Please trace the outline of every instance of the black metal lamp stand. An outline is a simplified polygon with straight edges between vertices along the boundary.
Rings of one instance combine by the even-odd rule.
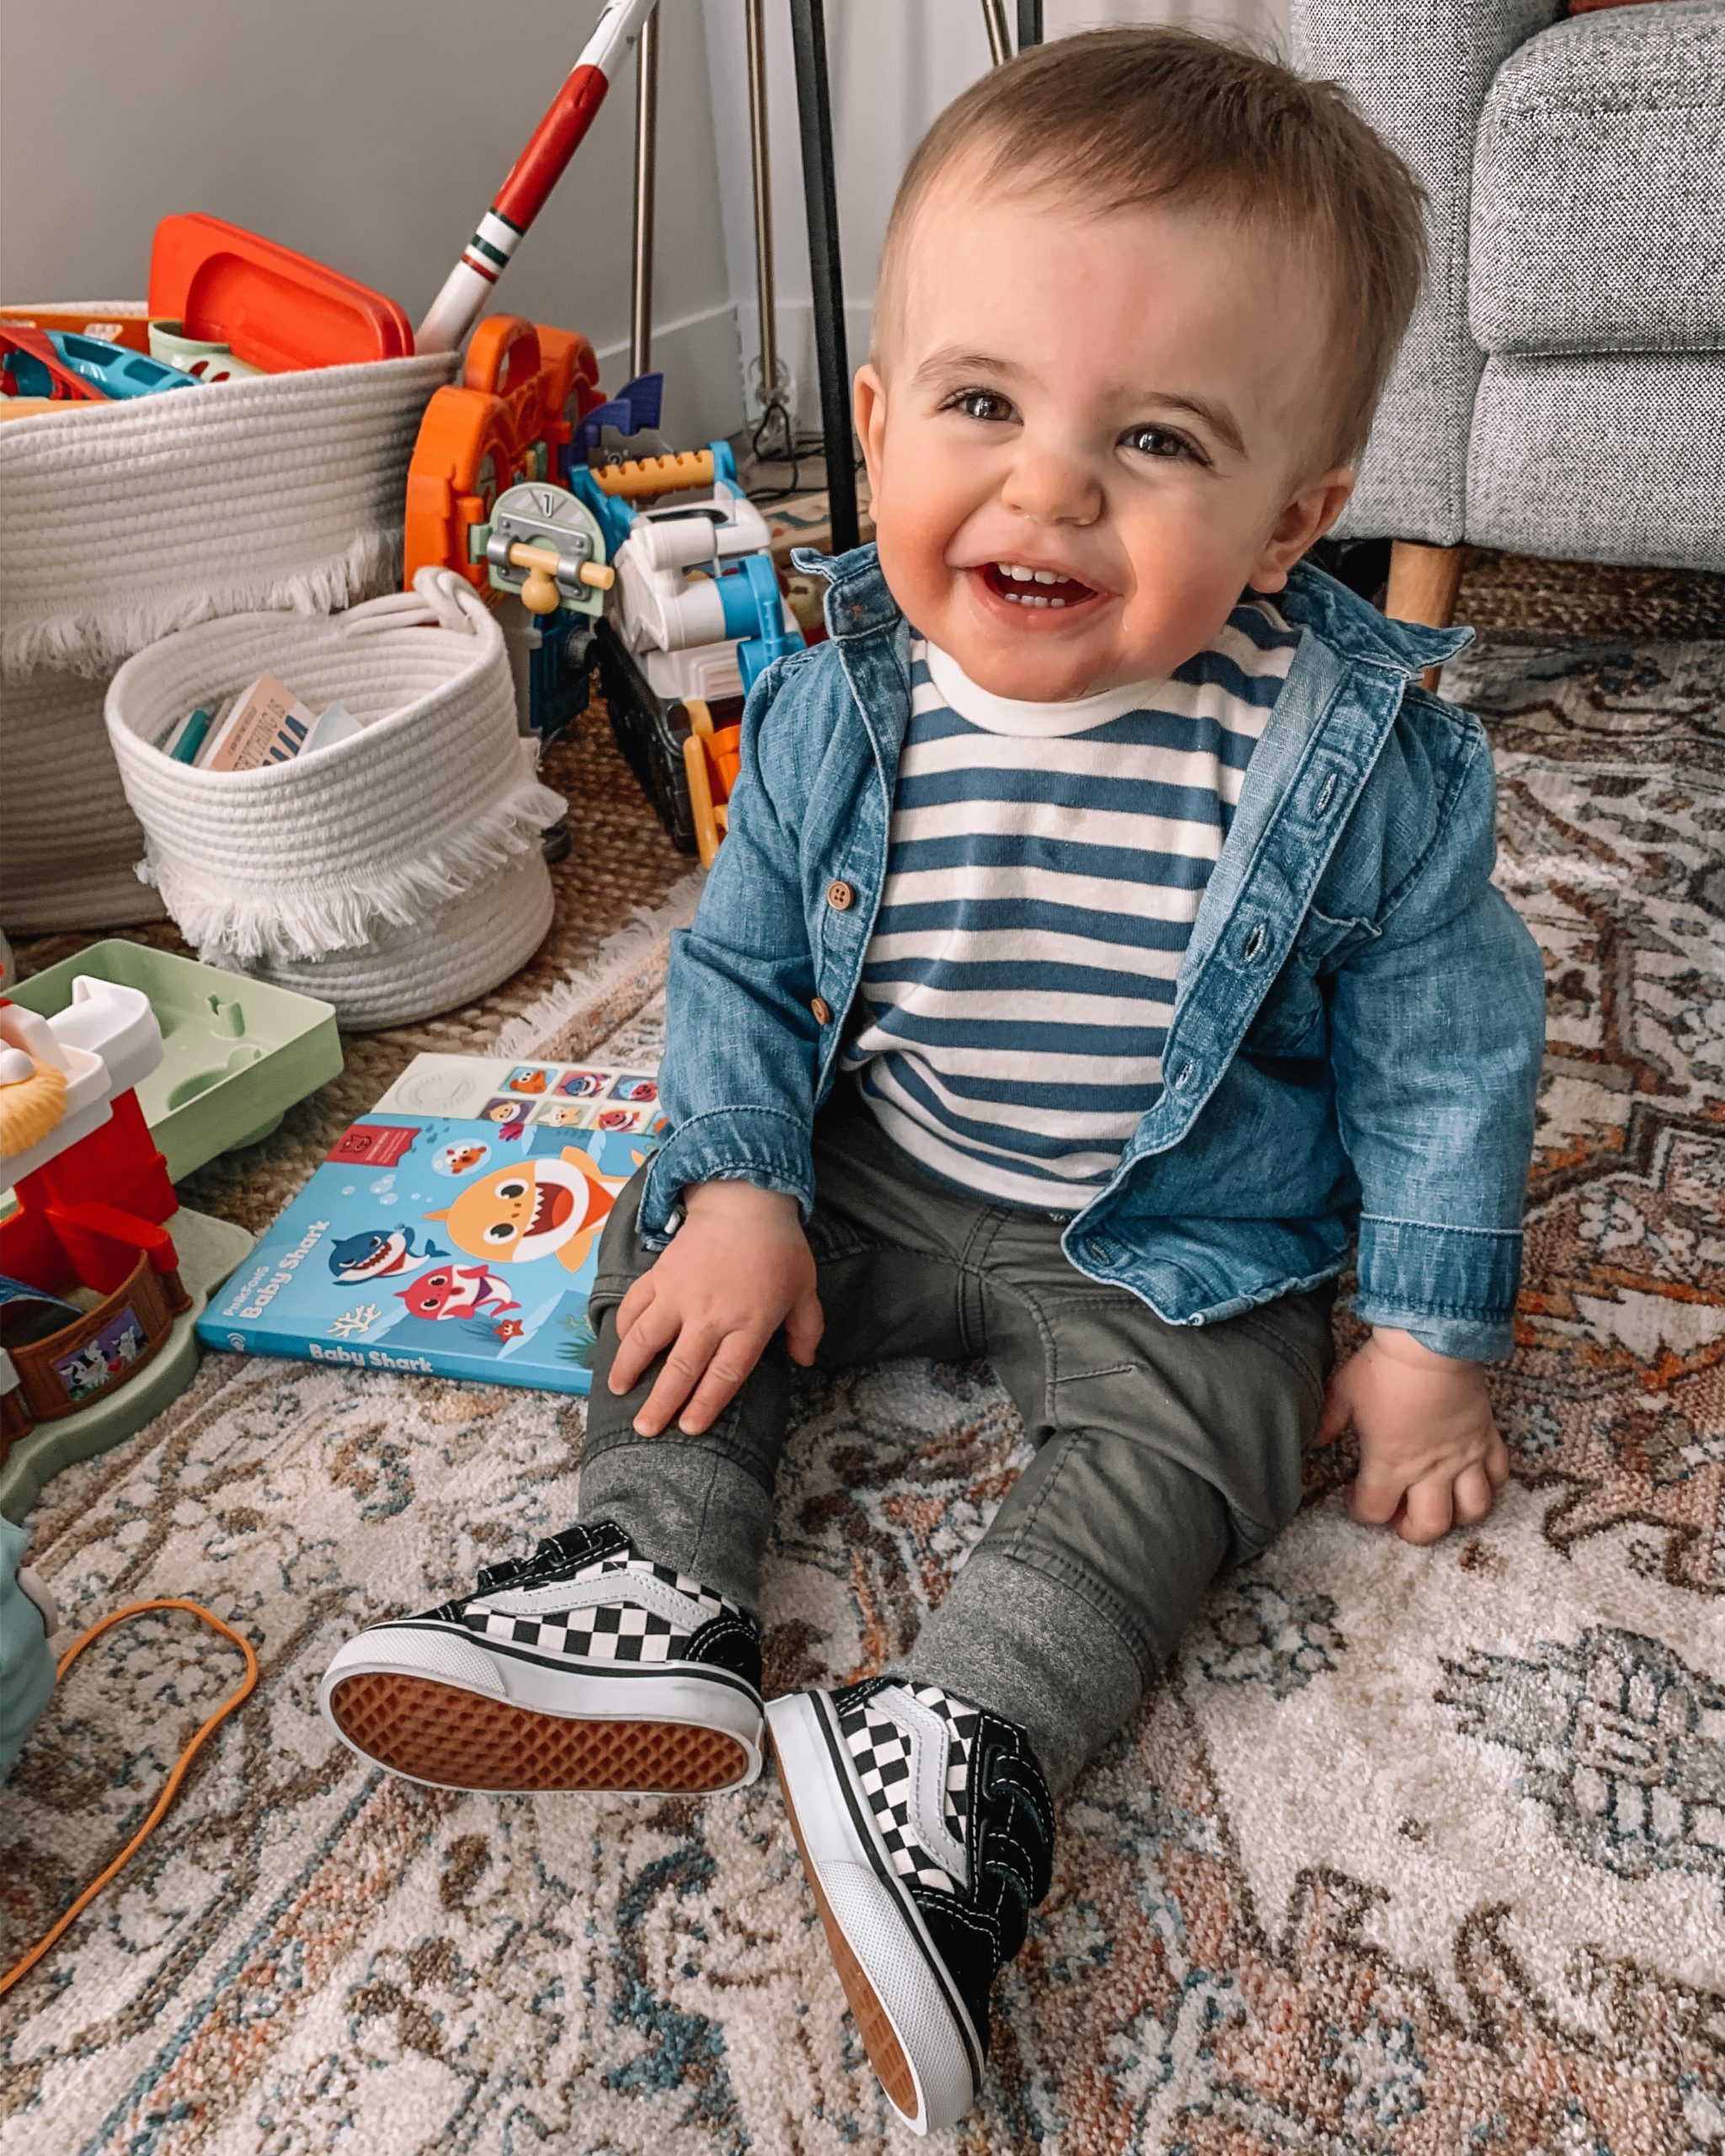
[[[859,543],[859,528],[830,95],[825,51],[824,0],[789,0],[810,264],[814,316],[833,551],[845,552]],[[1042,41],[1043,0],[1017,0],[1018,49]],[[998,65],[1007,56],[1003,0],[983,0],[992,57]]]

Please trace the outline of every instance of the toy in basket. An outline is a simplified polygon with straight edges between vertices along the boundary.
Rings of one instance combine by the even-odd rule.
[[[149,313],[153,321],[170,322],[193,348],[231,354],[248,371],[265,373],[412,356],[416,346],[407,317],[395,301],[270,239],[200,212],[164,217],[155,229],[149,279]]]

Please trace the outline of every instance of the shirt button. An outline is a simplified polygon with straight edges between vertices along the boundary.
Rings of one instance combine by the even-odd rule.
[[[818,995],[812,999],[809,1006],[818,1024],[824,1027],[831,1022],[833,1015],[831,1007],[824,998]]]
[[[848,910],[855,902],[856,892],[851,884],[842,880],[836,880],[829,885],[826,893],[826,899],[830,907],[837,911]]]

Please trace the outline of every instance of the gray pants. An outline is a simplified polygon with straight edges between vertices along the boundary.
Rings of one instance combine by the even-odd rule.
[[[970,1197],[925,1177],[846,1087],[817,1122],[817,1205],[809,1233],[826,1325],[818,1360],[824,1369],[906,1356],[988,1360],[1017,1406],[1036,1453],[918,1636],[905,1675],[938,1685],[1023,1727],[1050,1785],[1058,1790],[1125,1721],[1192,1618],[1218,1570],[1262,1550],[1297,1509],[1302,1451],[1314,1438],[1330,1364],[1332,1288],[1286,1297],[1230,1321],[1199,1328],[1169,1326],[1126,1291],[1092,1283],[1063,1255],[1058,1219]],[[582,1519],[616,1518],[639,1549],[758,1612],[772,1491],[787,1431],[790,1364],[781,1335],[708,1433],[643,1439],[632,1428],[660,1364],[623,1396],[605,1383],[617,1346],[616,1305],[655,1257],[637,1234],[641,1176],[620,1197],[603,1236],[590,1312],[600,1333],[579,1489]]]

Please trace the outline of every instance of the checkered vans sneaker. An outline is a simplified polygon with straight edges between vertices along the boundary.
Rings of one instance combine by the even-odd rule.
[[[960,1885],[928,1852],[911,1826],[913,1737],[879,1702],[879,1693],[866,1695],[841,1716],[841,1726],[861,1789],[868,1798],[875,1825],[897,1876],[934,1892],[957,1894]],[[968,1818],[970,1764],[980,1713],[935,1686],[902,1687],[909,1700],[934,1716],[945,1729],[945,1771],[942,1779],[943,1817],[951,1844],[962,1852]]]
[[[877,1678],[839,1692],[804,1692],[770,1702],[766,1715],[788,1814],[851,2009],[889,2100],[918,2133],[955,2125],[976,2100],[989,2047],[989,1993],[999,1969],[1022,1946],[1029,1914],[1049,1887],[1053,1834],[1052,1801],[1023,1732],[980,1708],[914,1679]]]
[[[694,1633],[709,1621],[728,1616],[734,1623],[748,1623],[737,1606],[674,1570],[635,1556],[624,1550],[579,1567],[569,1580],[530,1585],[510,1566],[481,1575],[480,1593],[460,1605],[462,1624],[487,1637],[565,1659],[655,1664],[681,1659]],[[565,1608],[563,1586],[588,1589],[595,1581],[605,1582],[608,1597]],[[531,1573],[534,1561],[526,1561],[520,1575]],[[679,1602],[693,1605],[688,1612],[676,1608]]]
[[[318,1695],[323,1713],[342,1740],[369,1761],[432,1785],[482,1790],[606,1790],[652,1793],[713,1790],[741,1785],[758,1774],[761,1751],[759,1629],[748,1613],[701,1582],[640,1555],[614,1522],[577,1526],[542,1542],[531,1557],[482,1570],[473,1593],[366,1630],[338,1652]]]

